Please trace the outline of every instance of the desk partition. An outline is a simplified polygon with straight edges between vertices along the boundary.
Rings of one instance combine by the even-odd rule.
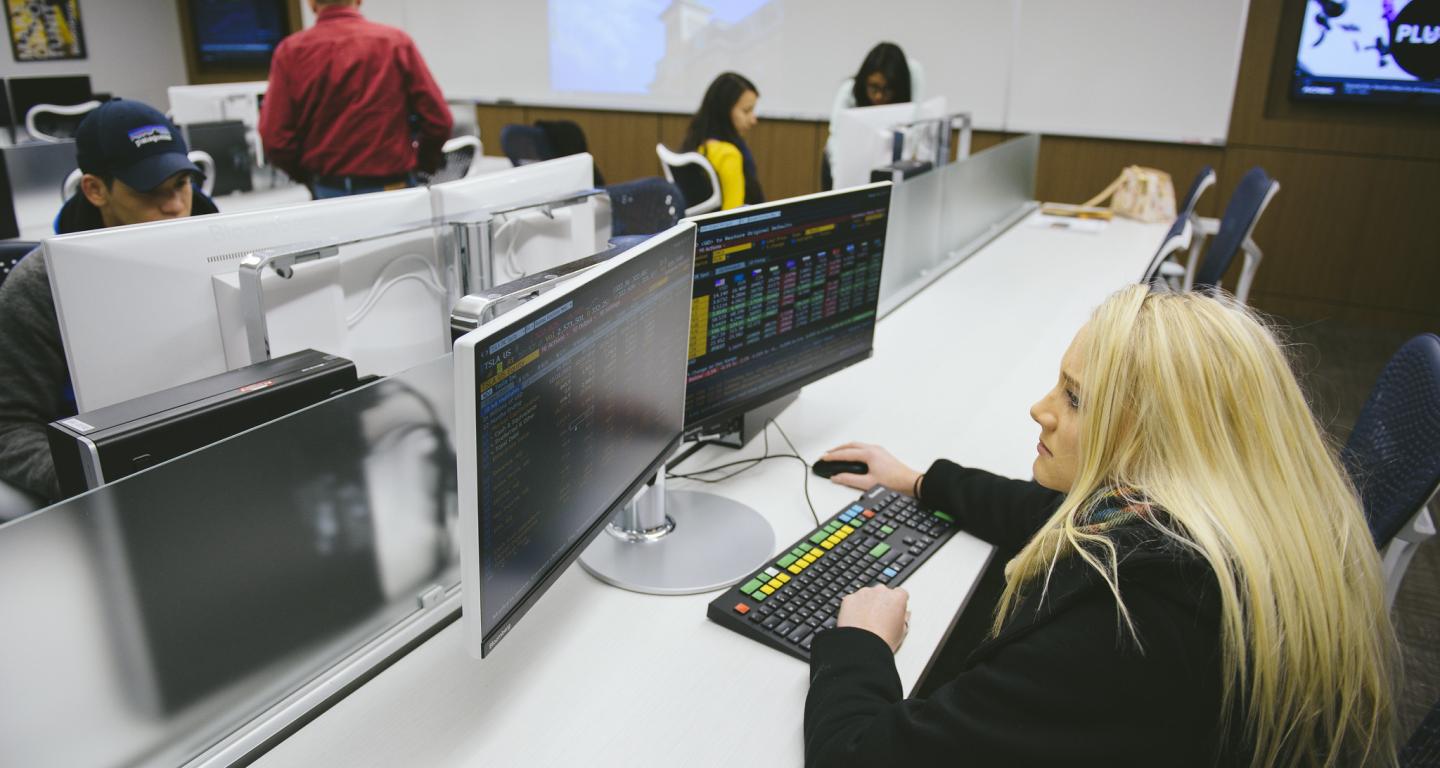
[[[86,766],[231,764],[453,616],[458,611],[451,368],[448,355],[0,527],[0,613],[7,629],[0,656],[0,764]]]
[[[883,317],[1011,226],[1035,207],[1035,181],[1040,136],[1032,134],[1018,137],[932,171],[896,183],[893,191],[884,271],[882,277],[879,313]]]

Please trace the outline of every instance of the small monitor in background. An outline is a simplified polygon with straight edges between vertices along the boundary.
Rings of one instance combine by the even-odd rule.
[[[23,130],[27,113],[37,104],[49,104],[65,106],[80,104],[95,98],[89,76],[56,76],[52,77],[10,77],[6,81],[11,112],[10,116],[17,133]]]
[[[286,0],[253,0],[244,3],[231,0],[188,0],[189,17],[192,25],[195,60],[202,71],[230,68],[251,68],[267,66],[278,44],[290,31]]]
[[[253,188],[252,170],[253,164],[249,153],[250,149],[243,121],[233,120],[219,122],[191,123],[184,127],[190,149],[207,152],[215,160],[216,169],[212,196],[220,196],[238,192],[250,192]]]
[[[467,648],[474,657],[487,656],[613,516],[653,480],[680,441],[684,413],[686,345],[694,244],[694,227],[681,224],[596,267],[566,285],[461,337],[455,344],[456,405],[463,610]]]

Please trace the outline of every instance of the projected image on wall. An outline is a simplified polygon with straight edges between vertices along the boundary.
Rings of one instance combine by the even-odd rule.
[[[706,79],[727,68],[727,62],[742,60],[747,49],[770,56],[776,46],[766,42],[779,28],[779,3],[771,0],[711,0],[705,4],[688,0],[549,0],[551,90],[558,92],[610,93],[666,96],[698,102],[699,93],[689,93],[696,76]]]
[[[1430,103],[1440,103],[1440,0],[1311,0],[1307,4],[1298,50],[1293,93],[1298,98]]]

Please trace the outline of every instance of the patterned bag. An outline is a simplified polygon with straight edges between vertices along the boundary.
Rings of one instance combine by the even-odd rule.
[[[1119,177],[1102,192],[1082,205],[1094,206],[1109,198],[1111,210],[1117,214],[1146,222],[1170,222],[1176,217],[1176,201],[1173,183],[1169,174],[1161,170],[1135,165],[1125,167]]]

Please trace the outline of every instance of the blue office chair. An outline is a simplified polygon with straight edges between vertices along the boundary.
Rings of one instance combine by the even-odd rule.
[[[507,124],[502,128],[500,142],[502,151],[515,166],[551,159],[557,156],[545,131],[539,127],[514,124]]]
[[[1163,279],[1179,287],[1181,278],[1188,272],[1193,273],[1193,266],[1198,256],[1198,239],[1195,235],[1198,228],[1195,212],[1199,200],[1208,189],[1216,183],[1215,169],[1207,165],[1197,174],[1180,206],[1180,210],[1141,280],[1145,285]],[[1190,266],[1182,268],[1178,263],[1168,261],[1172,256],[1188,249],[1190,250]]]
[[[1436,533],[1427,505],[1440,485],[1440,336],[1428,333],[1413,337],[1389,360],[1376,383],[1340,456],[1359,492],[1376,547],[1381,548],[1386,585],[1386,604],[1390,605],[1418,544]]]
[[[18,265],[21,260],[41,244],[31,241],[11,240],[7,241],[0,241],[0,285]]]
[[[1280,186],[1258,166],[1246,173],[1228,202],[1216,233],[1206,250],[1204,259],[1187,288],[1208,291],[1218,289],[1225,274],[1237,253],[1244,252],[1245,259],[1235,296],[1242,302],[1246,301],[1256,272],[1263,255],[1251,236],[1261,216]]]
[[[684,198],[676,185],[659,177],[648,177],[605,187],[611,202],[612,232],[614,236],[655,234],[675,225],[684,211]]]
[[[662,144],[656,144],[656,150],[665,178],[679,188],[687,206],[683,213],[688,216],[719,210],[722,203],[721,189],[717,173],[707,159],[697,152],[675,153]]]

